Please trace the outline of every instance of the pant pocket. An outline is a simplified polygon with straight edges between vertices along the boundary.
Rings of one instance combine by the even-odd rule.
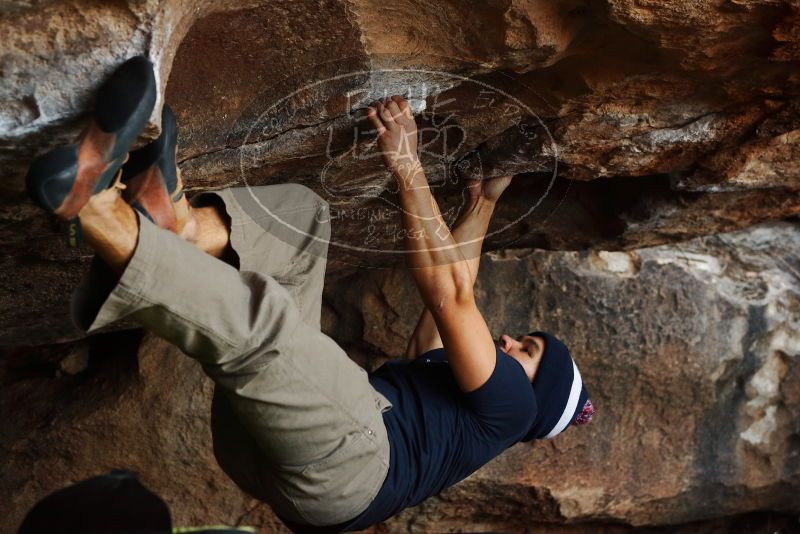
[[[300,516],[310,525],[323,526],[341,523],[355,517],[365,509],[377,493],[385,478],[388,467],[382,460],[378,444],[368,437],[365,431],[354,431],[344,436],[335,451],[326,457],[306,467],[298,473],[288,475],[287,492],[292,499]]]

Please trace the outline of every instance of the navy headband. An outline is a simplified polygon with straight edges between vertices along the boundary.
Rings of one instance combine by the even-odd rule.
[[[521,441],[530,441],[534,439],[549,439],[566,429],[581,413],[588,398],[588,394],[579,371],[565,344],[550,334],[537,331],[527,335],[542,337],[545,341],[545,349],[532,385],[538,408],[537,414],[531,429]]]

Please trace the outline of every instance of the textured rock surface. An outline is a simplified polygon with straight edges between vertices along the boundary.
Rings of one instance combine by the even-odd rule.
[[[128,332],[46,349],[32,359],[29,352],[16,358],[14,353],[5,354],[3,361],[3,415],[0,430],[3,463],[6,467],[2,479],[3,518],[0,522],[0,533],[15,532],[25,513],[39,498],[69,483],[125,465],[136,471],[145,484],[156,489],[170,505],[181,524],[235,523],[242,517],[261,526],[263,532],[272,532],[278,523],[266,507],[258,506],[256,501],[235,490],[217,465],[211,446],[209,414],[212,385],[197,365],[162,340],[148,336],[138,345],[140,334]],[[88,355],[89,366],[76,374],[65,371],[63,364]]]
[[[600,412],[590,427],[574,428],[551,442],[518,445],[456,487],[389,522],[375,532],[507,531],[628,533],[628,525],[672,525],[715,518],[720,531],[772,532],[796,526],[800,483],[800,266],[800,226],[784,223],[667,246],[620,252],[567,252],[519,251],[484,255],[478,289],[480,304],[494,334],[527,332],[532,325],[550,330],[569,341]],[[7,466],[0,481],[0,502],[9,503],[0,530],[12,533],[23,512],[39,496],[71,481],[121,465],[139,471],[144,481],[168,499],[179,523],[237,522],[258,526],[262,532],[281,532],[268,510],[238,492],[215,465],[209,443],[210,385],[197,366],[160,340],[146,336],[137,352],[138,334],[120,332],[36,351],[8,351],[3,355],[0,426],[0,464]],[[407,273],[399,268],[345,278],[327,288],[322,325],[362,364],[371,368],[402,352],[421,306]],[[723,518],[759,509],[787,514],[776,519],[754,516]],[[712,527],[705,523],[669,532],[704,532]]]
[[[0,345],[32,344],[76,338],[76,333],[65,320],[66,296],[87,259],[87,251],[67,251],[53,224],[24,198],[23,172],[34,154],[73,138],[83,126],[93,90],[120,60],[138,53],[148,54],[156,64],[161,98],[174,106],[181,124],[181,164],[189,189],[296,181],[308,184],[332,202],[337,218],[331,268],[344,274],[357,266],[393,263],[400,238],[389,180],[367,142],[358,110],[373,98],[393,93],[407,94],[426,127],[424,161],[447,216],[454,219],[461,200],[453,166],[475,175],[519,174],[512,201],[505,202],[489,248],[626,249],[685,239],[795,215],[800,211],[798,172],[798,6],[790,0],[686,1],[673,2],[504,0],[495,2],[345,1],[182,0],[98,1],[0,0],[0,173],[0,245]],[[159,129],[155,120],[144,134],[151,138]]]

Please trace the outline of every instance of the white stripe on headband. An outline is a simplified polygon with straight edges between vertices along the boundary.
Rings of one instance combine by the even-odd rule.
[[[562,432],[571,421],[572,417],[575,413],[582,389],[582,379],[573,359],[572,363],[573,367],[573,380],[570,392],[566,406],[560,418],[554,427],[543,439],[549,439]]]

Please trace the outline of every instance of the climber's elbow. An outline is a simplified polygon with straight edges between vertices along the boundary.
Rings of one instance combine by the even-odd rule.
[[[465,305],[474,303],[473,283],[472,278],[466,266],[459,266],[452,269],[430,273],[426,290],[423,296],[427,307],[434,317],[441,317],[454,312]]]

